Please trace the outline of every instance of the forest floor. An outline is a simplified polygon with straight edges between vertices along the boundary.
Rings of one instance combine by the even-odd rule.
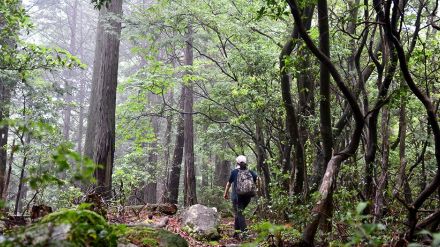
[[[250,232],[246,240],[238,240],[232,237],[234,233],[234,218],[232,217],[221,218],[220,227],[220,231],[221,239],[214,241],[199,241],[194,238],[181,229],[181,226],[178,214],[169,216],[156,212],[152,212],[147,210],[142,210],[137,212],[134,210],[128,210],[122,215],[109,214],[108,216],[109,222],[127,224],[140,224],[153,225],[160,224],[166,216],[168,219],[168,223],[162,228],[180,235],[187,240],[189,246],[194,247],[209,247],[213,246],[220,247],[226,247],[241,246],[242,243],[251,242],[255,239],[256,233]]]

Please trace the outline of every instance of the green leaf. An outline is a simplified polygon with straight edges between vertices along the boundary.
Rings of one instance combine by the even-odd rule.
[[[366,208],[367,208],[368,204],[367,202],[361,202],[357,205],[356,209],[356,213],[360,215],[360,213],[361,215]]]

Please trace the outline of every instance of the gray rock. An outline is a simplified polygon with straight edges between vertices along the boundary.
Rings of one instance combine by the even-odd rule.
[[[220,238],[218,230],[220,222],[219,215],[216,208],[210,208],[200,204],[196,204],[186,209],[181,216],[183,229],[184,230],[197,239],[202,240],[200,239],[209,240],[214,240]]]

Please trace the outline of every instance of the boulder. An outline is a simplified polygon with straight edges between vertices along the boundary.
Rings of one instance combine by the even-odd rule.
[[[182,229],[192,236],[199,240],[215,240],[221,238],[218,230],[220,223],[219,215],[216,208],[210,208],[200,204],[196,204],[186,209],[181,216],[182,224]]]

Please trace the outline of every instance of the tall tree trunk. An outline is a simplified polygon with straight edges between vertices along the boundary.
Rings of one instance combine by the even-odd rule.
[[[8,193],[10,181],[12,170],[13,165],[14,155],[18,148],[15,144],[15,140],[14,138],[11,148],[10,156],[8,162],[8,172],[7,174],[5,183],[2,196],[3,201],[5,201],[6,202],[8,197]]]
[[[83,149],[84,141],[83,143],[84,135],[84,131],[85,111],[86,91],[87,85],[87,81],[85,80],[81,80],[80,85],[79,93],[77,95],[77,100],[79,107],[78,119],[77,142],[77,151],[79,154],[83,154]],[[80,42],[78,48],[78,54],[82,60],[85,58],[84,51],[84,42],[82,42],[84,39],[84,35],[83,30],[84,29],[80,28],[79,33],[80,37],[79,38]],[[79,10],[79,24],[81,28],[83,25],[83,10],[81,7]]]
[[[311,64],[311,53],[306,49],[299,49],[299,56],[301,57],[299,67],[300,68],[296,76],[298,95],[299,100],[298,104],[299,112],[299,138],[304,154],[306,154],[306,144],[308,140],[315,141],[314,138],[315,133],[311,132],[308,126],[308,119],[315,115],[315,104],[314,100],[315,96],[315,86],[314,78],[310,70]],[[310,6],[305,9],[303,14],[305,23],[304,24],[306,29],[310,30],[315,6]],[[309,188],[307,176],[307,169],[305,166],[304,171],[304,195],[306,196],[309,192]],[[304,156],[304,164],[307,164],[305,155]],[[298,42],[298,45],[302,45],[302,42]]]
[[[9,119],[9,109],[11,101],[11,95],[13,92],[16,85],[16,81],[5,73],[6,74],[0,74],[0,122]],[[0,198],[2,198],[5,184],[5,175],[7,163],[7,147],[9,130],[9,126],[7,123],[3,123],[0,126]],[[2,35],[0,42],[0,47],[9,49],[13,50],[16,45],[16,40],[6,35]],[[20,6],[22,2],[18,1],[13,4],[9,3],[5,6],[11,10],[17,10]],[[0,33],[5,29],[6,21],[2,13],[0,13]],[[19,32],[18,27],[13,30],[6,31],[6,34]]]
[[[92,80],[92,86],[91,93],[89,99],[89,106],[87,118],[87,124],[85,141],[84,148],[84,156],[93,159],[94,151],[93,147],[96,134],[97,115],[98,107],[97,97],[99,93],[98,88],[99,83],[98,82],[101,75],[101,69],[103,61],[102,58],[104,43],[104,18],[107,13],[107,8],[102,8],[99,13],[99,17],[97,25],[96,37],[95,46],[93,67]]]
[[[71,89],[72,85],[70,85],[74,76],[73,70],[66,71],[67,78],[65,78],[64,89],[65,90],[64,95],[64,100],[66,104],[63,113],[63,119],[64,123],[63,130],[63,135],[65,140],[69,141],[70,133],[71,111],[72,111],[71,107],[72,97],[72,91]],[[73,7],[71,13],[67,8],[66,12],[69,18],[70,38],[69,51],[72,55],[76,55],[77,51],[76,50],[76,37],[77,21],[77,17],[78,1],[74,0]]]
[[[320,99],[319,103],[320,107],[320,130],[322,141],[324,164],[321,167],[322,170],[318,171],[321,178],[323,177],[326,168],[325,166],[330,160],[332,156],[333,143],[332,136],[331,110],[330,109],[331,102],[330,93],[330,75],[328,67],[322,62],[320,64]],[[328,11],[327,0],[318,0],[318,10],[319,40],[319,48],[323,54],[330,58],[330,43],[329,36]]]
[[[95,58],[99,60],[94,62],[94,66],[99,66],[99,69],[94,67],[93,84],[89,114],[89,120],[86,140],[86,148],[85,153],[90,156],[90,150],[88,150],[90,143],[87,142],[93,140],[92,151],[93,156],[93,161],[100,166],[95,172],[95,176],[97,180],[96,192],[108,198],[111,192],[111,179],[114,159],[115,137],[115,120],[116,94],[118,71],[119,49],[120,41],[121,23],[113,19],[110,23],[110,30],[103,31],[103,23],[99,23],[97,34],[98,36],[96,45]],[[114,14],[118,16],[122,14],[122,0],[114,0],[106,7],[101,9],[99,18],[102,22],[107,14]]]
[[[279,57],[280,69],[280,78],[283,104],[286,111],[286,126],[289,137],[289,141],[293,144],[295,152],[295,164],[292,166],[291,177],[292,182],[294,182],[291,187],[291,191],[296,194],[302,193],[304,184],[305,165],[304,148],[300,139],[297,114],[292,97],[291,92],[290,78],[288,70],[286,66],[286,61],[293,51],[295,44],[295,40],[298,36],[298,28],[295,26],[288,40],[283,47]],[[313,9],[307,8],[305,14],[309,19],[313,12]]]
[[[374,222],[379,222],[383,216],[384,206],[384,194],[386,190],[389,170],[389,149],[390,145],[389,141],[390,133],[390,128],[389,124],[390,118],[390,114],[388,109],[384,107],[382,115],[382,158],[381,165],[382,169],[381,174],[379,178],[377,187],[375,193],[374,203],[373,208]]]
[[[158,154],[159,150],[158,149],[159,135],[160,123],[158,117],[154,116],[151,118],[152,126],[155,137],[152,143],[150,143],[147,166],[148,174],[149,176],[146,185],[144,193],[144,201],[148,203],[152,203],[152,204],[157,202],[157,179],[158,173],[157,175],[158,165]],[[157,96],[151,93],[150,92],[149,97],[151,106],[152,106],[158,103]]]
[[[83,145],[84,125],[84,110],[85,92],[86,88],[85,81],[82,81],[80,87],[80,91],[78,96],[79,108],[79,114],[78,112],[79,117],[78,124],[77,143],[77,152],[80,154],[84,153],[83,152]]]
[[[164,141],[163,146],[165,150],[164,151],[163,158],[164,156],[165,166],[164,173],[159,177],[160,181],[158,192],[158,200],[161,202],[167,202],[168,192],[167,185],[168,187],[168,177],[170,173],[170,159],[171,145],[173,122],[173,118],[171,114],[166,117],[166,125]],[[168,96],[170,102],[171,102],[172,105],[174,101],[174,96],[173,91],[171,91]]]
[[[173,153],[173,157],[165,191],[166,196],[164,198],[166,202],[177,204],[178,200],[179,188],[180,180],[181,166],[183,158],[184,140],[184,114],[179,114],[177,122],[177,131],[176,135],[174,148]],[[179,103],[179,108],[183,113],[184,109],[184,105],[186,93],[185,92],[185,87],[182,87],[181,92]]]
[[[262,195],[269,200],[270,200],[270,186],[271,180],[269,168],[267,164],[266,163],[266,158],[265,141],[264,137],[262,124],[260,119],[256,119],[256,138],[255,142],[256,148],[257,167],[259,171],[263,174],[262,181]]]
[[[7,148],[9,127],[6,123],[0,126],[0,194],[5,190],[5,181],[7,162]],[[0,123],[8,118],[9,118],[9,108],[11,97],[11,93],[10,86],[6,80],[1,75],[0,80]],[[0,197],[3,198],[3,193]]]
[[[403,193],[405,202],[409,205],[412,202],[411,193],[406,173],[407,162],[406,157],[406,134],[407,130],[406,109],[406,104],[407,98],[404,94],[401,97],[400,103],[399,126],[399,134],[400,138],[399,147],[399,156],[400,164],[398,177],[397,182],[397,190],[399,190]],[[404,90],[406,88],[403,81],[401,86]],[[394,193],[399,193],[399,191],[395,191]]]
[[[20,139],[21,144],[23,149],[23,156],[22,163],[19,180],[18,183],[18,187],[15,204],[14,214],[17,215],[19,211],[22,207],[21,208],[22,203],[21,200],[26,196],[22,194],[27,190],[24,188],[26,186],[24,181],[27,163],[28,155],[28,150],[30,142],[30,135],[27,133],[23,133]]]
[[[184,145],[184,153],[185,151],[184,160],[185,175],[184,178],[184,205],[189,206],[193,205],[197,203],[196,186],[195,166],[194,161],[194,146],[193,113],[193,86],[191,80],[184,86],[186,87],[185,91],[186,97],[185,95],[184,113],[185,111],[184,122],[184,130],[185,134]],[[191,24],[189,24],[186,36],[185,59],[185,66],[193,66],[193,32]]]
[[[330,73],[328,68],[321,60],[320,65],[320,99],[319,103],[320,107],[320,131],[322,140],[323,164],[319,165],[318,176],[323,179],[326,168],[326,166],[329,162],[332,156],[333,145],[332,126],[330,104],[331,106],[330,87]],[[318,14],[319,42],[319,48],[323,54],[330,59],[330,47],[328,15],[328,11],[327,0],[318,0],[317,6]],[[321,226],[323,231],[327,233],[331,231],[331,220],[333,212],[333,204],[329,202],[323,209],[324,209],[323,215],[326,216],[321,218]]]

